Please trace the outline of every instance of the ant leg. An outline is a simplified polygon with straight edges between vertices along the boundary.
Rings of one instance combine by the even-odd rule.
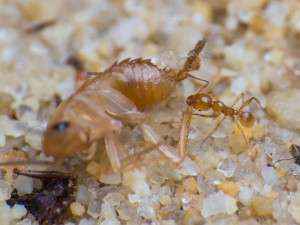
[[[203,114],[193,113],[192,115],[203,117],[210,118],[215,118],[219,116],[218,114],[212,113],[214,114],[210,114],[206,115],[208,114]]]
[[[161,143],[161,139],[157,133],[148,125],[146,124],[142,124],[141,127],[142,130],[144,135],[144,139],[154,145],[158,146],[159,151],[161,151],[165,156],[173,161],[173,162],[178,163],[182,161],[181,157],[176,153],[176,149],[173,147],[168,145],[162,144]]]
[[[239,121],[236,121],[236,124],[238,128],[241,132],[244,138],[247,145],[249,146],[249,142],[245,133],[242,127],[243,126],[241,126]]]
[[[218,128],[222,123],[226,117],[224,116],[223,115],[222,119],[220,119],[213,129],[210,130],[205,136],[200,144],[201,147],[206,141]]]
[[[209,86],[210,82],[204,79],[198,78],[191,75],[188,75],[191,77],[195,79],[197,79],[203,81],[205,84],[199,88],[196,92],[196,94],[200,93],[206,88]]]
[[[240,93],[236,98],[232,104],[231,107],[234,107],[238,102],[238,101],[242,100],[242,104],[244,104],[245,100],[245,93]]]
[[[189,106],[183,114],[182,124],[181,126],[179,139],[178,148],[179,154],[182,159],[185,157],[186,153],[186,148],[188,141],[188,136],[190,128],[191,121],[192,115],[192,108],[190,107]]]
[[[250,98],[244,102],[243,103],[239,110],[241,110],[248,105],[251,104],[252,100],[253,101],[257,104],[259,108],[265,112],[266,112],[265,108],[262,106],[259,100],[259,99],[256,98],[256,97],[252,97]]]
[[[220,121],[218,121],[214,128],[207,133],[203,139],[200,145],[201,147],[205,142],[218,128],[222,123],[226,117],[224,115],[221,120],[220,118]],[[242,99],[242,102],[244,102],[244,93],[240,93],[242,94],[238,95],[231,106],[232,107],[233,107],[237,104],[240,99]],[[219,115],[215,115],[211,114],[213,115],[207,115],[204,117],[216,117]],[[200,115],[202,116],[201,113]]]

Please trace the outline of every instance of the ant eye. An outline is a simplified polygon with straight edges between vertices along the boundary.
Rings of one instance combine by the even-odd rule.
[[[54,130],[61,132],[65,131],[70,125],[70,123],[66,121],[62,121],[64,122],[60,122],[56,124],[52,127]]]

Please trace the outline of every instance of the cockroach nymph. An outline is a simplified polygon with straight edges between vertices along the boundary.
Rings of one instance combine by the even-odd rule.
[[[76,92],[63,102],[59,106],[49,121],[43,137],[43,148],[46,154],[57,159],[64,159],[77,153],[84,153],[95,142],[104,138],[106,151],[114,171],[119,171],[122,166],[122,147],[118,140],[120,132],[124,123],[130,123],[138,125],[142,129],[145,140],[157,146],[160,151],[166,156],[175,162],[179,162],[185,157],[185,146],[188,128],[184,125],[181,131],[179,145],[177,150],[170,146],[163,144],[160,138],[149,125],[145,124],[146,113],[148,113],[156,106],[167,99],[181,81],[189,77],[205,82],[208,82],[191,75],[190,72],[198,70],[200,66],[200,54],[205,44],[205,40],[200,40],[190,52],[182,68],[180,69],[164,68],[160,68],[149,60],[140,58],[134,59],[125,59],[119,62],[112,64],[109,68],[102,72],[97,73],[86,73],[91,75]]]

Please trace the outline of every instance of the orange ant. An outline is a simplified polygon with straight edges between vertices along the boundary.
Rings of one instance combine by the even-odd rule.
[[[202,91],[210,84],[207,80],[207,84],[194,94],[189,96],[186,101],[189,109],[187,110],[186,115],[185,123],[189,123],[192,115],[210,118],[216,118],[223,114],[223,117],[210,132],[209,131],[203,140],[202,139],[201,145],[214,133],[221,124],[226,117],[230,117],[232,120],[237,122],[237,127],[241,132],[247,144],[248,144],[248,140],[244,132],[243,127],[249,128],[253,127],[255,121],[255,117],[250,111],[244,110],[246,106],[250,105],[252,101],[256,102],[259,107],[265,111],[260,102],[256,97],[251,97],[245,101],[244,92],[239,95],[231,106],[227,106],[221,101],[215,98],[211,95]],[[202,111],[207,111],[211,110],[213,114],[207,114],[193,113],[193,110]],[[238,108],[234,108],[235,104],[242,98],[242,105]]]

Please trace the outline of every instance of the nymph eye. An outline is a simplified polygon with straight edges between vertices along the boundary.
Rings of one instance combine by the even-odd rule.
[[[66,130],[70,125],[71,124],[67,121],[62,121],[64,122],[60,122],[54,125],[53,126],[52,128],[57,131],[60,132],[62,132]]]

